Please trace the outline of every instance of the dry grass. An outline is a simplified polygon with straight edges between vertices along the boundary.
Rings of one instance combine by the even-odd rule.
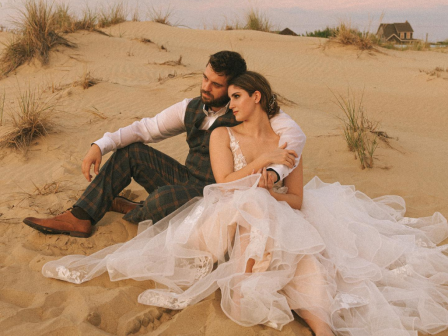
[[[221,30],[253,30],[265,32],[271,32],[273,28],[273,24],[272,23],[265,13],[259,10],[252,7],[245,14],[243,21],[236,20],[230,21],[226,19],[224,24],[221,28]],[[216,29],[215,25],[212,29]]]
[[[96,107],[92,105],[91,108],[92,109],[84,109],[84,111],[92,114],[104,120],[108,119],[107,118],[107,116],[97,108]]]
[[[252,8],[246,13],[246,17],[244,29],[261,31],[264,32],[269,32],[272,30],[273,26],[272,22],[269,19],[265,13],[257,9]]]
[[[180,55],[178,60],[172,61],[168,61],[161,63],[156,63],[159,65],[177,66],[185,66],[182,62],[182,55]]]
[[[4,76],[15,70],[21,65],[36,57],[43,65],[48,64],[50,50],[56,46],[61,45],[69,47],[75,47],[75,45],[57,33],[57,25],[58,19],[57,12],[52,5],[43,0],[28,0],[25,4],[24,10],[20,11],[21,15],[21,19],[14,24],[17,26],[17,34],[7,44],[0,58],[0,74]]]
[[[0,126],[3,126],[4,107],[6,98],[6,94],[4,90],[2,98],[1,96],[0,99]]]
[[[175,71],[171,74],[169,74],[165,77],[162,77],[159,73],[158,82],[161,84],[165,83],[167,80],[175,78],[178,76],[177,71]]]
[[[75,26],[76,30],[78,30],[97,31],[97,14],[91,9],[87,5],[83,11],[82,18],[78,20],[75,20]]]
[[[430,70],[424,70],[420,69],[419,71],[425,73],[430,77],[440,78],[441,76],[446,74],[444,73],[448,73],[448,68],[440,67],[435,67],[434,69]],[[446,76],[442,76],[444,77],[446,77]],[[446,79],[448,78],[443,78]]]
[[[132,15],[132,19],[130,19],[134,22],[139,22],[140,20],[140,12],[139,3],[137,0],[137,6],[136,6]]]
[[[174,8],[170,5],[165,9],[158,7],[160,8],[156,8],[153,6],[148,8],[147,13],[148,11],[148,16],[150,20],[151,21],[171,26],[177,26],[178,22],[173,23],[175,22],[172,21],[174,12]]]
[[[18,108],[11,113],[12,123],[12,130],[5,134],[0,140],[0,147],[11,147],[17,149],[26,150],[34,139],[46,135],[51,125],[50,118],[55,110],[55,105],[49,100],[43,100],[41,94],[28,88],[29,89],[23,92],[19,90],[19,96],[17,100]]]
[[[351,27],[351,24],[346,22],[341,22],[335,30],[335,35],[332,39],[335,41],[344,45],[352,45],[356,47],[361,50],[369,50],[373,49],[375,45],[378,45],[378,38],[373,34],[367,31],[362,32],[357,29]]]
[[[119,3],[109,6],[108,8],[104,7],[99,11],[97,27],[99,28],[103,28],[118,24],[126,21],[127,11],[123,3]]]
[[[149,39],[141,37],[142,38],[133,39],[136,40],[142,43],[146,44],[151,43],[155,43],[153,42]]]
[[[374,164],[373,157],[378,144],[378,137],[381,136],[388,138],[387,134],[383,132],[377,131],[378,123],[371,122],[366,116],[363,104],[363,95],[358,103],[355,97],[349,90],[346,98],[339,94],[333,94],[336,99],[336,104],[343,112],[344,116],[340,118],[344,125],[344,134],[349,150],[355,153],[355,158],[359,158],[362,169],[368,168],[372,168]]]
[[[93,77],[90,72],[91,71],[87,71],[87,69],[84,69],[83,75],[81,76],[80,80],[74,82],[73,85],[74,86],[81,86],[84,90],[89,88],[101,82],[101,79]]]
[[[31,181],[35,188],[34,194],[35,192],[35,194],[43,196],[51,194],[55,194],[61,191],[60,188],[60,182],[55,182],[47,183],[43,186],[40,188],[32,181]]]
[[[105,28],[126,21],[127,12],[124,3],[119,3],[114,5],[96,10],[91,9],[88,5],[83,9],[81,17],[79,18],[71,14],[68,4],[60,4],[56,6],[56,25],[59,32],[66,33],[72,33],[81,30],[93,31],[103,33],[99,28]]]

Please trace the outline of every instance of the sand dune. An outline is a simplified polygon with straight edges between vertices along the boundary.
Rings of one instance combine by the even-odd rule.
[[[43,68],[37,61],[21,66],[15,73],[0,81],[0,93],[5,92],[7,98],[4,124],[8,125],[18,92],[28,87],[45,90],[43,97],[56,103],[57,109],[52,118],[53,126],[49,135],[35,141],[25,155],[9,149],[0,149],[0,334],[6,335],[125,335],[130,333],[160,335],[312,335],[305,324],[297,318],[280,332],[264,327],[243,328],[227,318],[219,307],[219,291],[199,304],[179,312],[144,306],[137,304],[137,295],[153,283],[130,281],[110,282],[106,275],[79,286],[45,278],[39,273],[44,262],[69,254],[88,254],[115,243],[126,241],[136,235],[137,228],[112,212],[97,224],[95,234],[89,239],[44,235],[22,224],[23,216],[49,216],[70,207],[88,184],[81,173],[81,162],[91,143],[108,131],[113,131],[140,118],[154,115],[166,107],[187,97],[197,97],[204,67],[210,54],[226,49],[242,52],[250,68],[266,75],[277,92],[291,102],[282,108],[297,121],[308,137],[304,155],[305,182],[317,175],[324,181],[351,184],[371,197],[394,193],[406,199],[408,216],[417,217],[430,216],[437,210],[448,218],[448,131],[448,76],[431,76],[430,71],[437,67],[448,67],[447,53],[385,50],[365,52],[331,43],[324,39],[284,36],[251,31],[207,31],[176,28],[149,22],[131,22],[104,29],[111,37],[96,33],[80,32],[68,35],[68,39],[79,46],[75,49],[60,47],[51,54],[50,63]],[[375,154],[375,168],[362,170],[345,143],[337,116],[341,115],[331,91],[345,95],[348,89],[359,98],[364,92],[364,106],[370,119],[380,122],[379,128],[393,138],[388,146],[382,142]],[[187,153],[186,136],[181,135],[153,146],[183,162]],[[98,84],[86,90],[74,85],[86,71],[99,80]],[[132,183],[128,188],[134,198],[145,199],[145,191]],[[165,61],[177,61],[182,56],[182,65],[162,65]],[[2,32],[0,42],[8,40],[10,34]],[[154,43],[142,43],[141,38],[149,39]],[[0,126],[1,135],[9,126]]]

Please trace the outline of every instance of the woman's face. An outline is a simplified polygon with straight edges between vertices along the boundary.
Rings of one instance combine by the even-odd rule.
[[[232,85],[228,87],[228,92],[230,99],[230,103],[229,108],[232,109],[234,116],[237,121],[243,121],[248,119],[252,115],[256,108],[257,103],[259,103],[260,98],[260,94],[257,90],[250,97],[247,91],[236,86]]]

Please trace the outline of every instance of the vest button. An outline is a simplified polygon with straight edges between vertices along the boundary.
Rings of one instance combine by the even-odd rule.
[[[204,145],[202,145],[202,148],[205,149],[207,147]]]

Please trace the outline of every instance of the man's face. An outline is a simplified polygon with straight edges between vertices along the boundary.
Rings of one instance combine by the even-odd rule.
[[[203,74],[203,79],[200,92],[201,94],[201,98],[203,103],[210,107],[220,108],[224,106],[228,103],[229,99],[227,92],[228,87],[227,83],[227,79],[225,75],[221,75],[216,73],[213,69],[210,64],[208,64]]]

